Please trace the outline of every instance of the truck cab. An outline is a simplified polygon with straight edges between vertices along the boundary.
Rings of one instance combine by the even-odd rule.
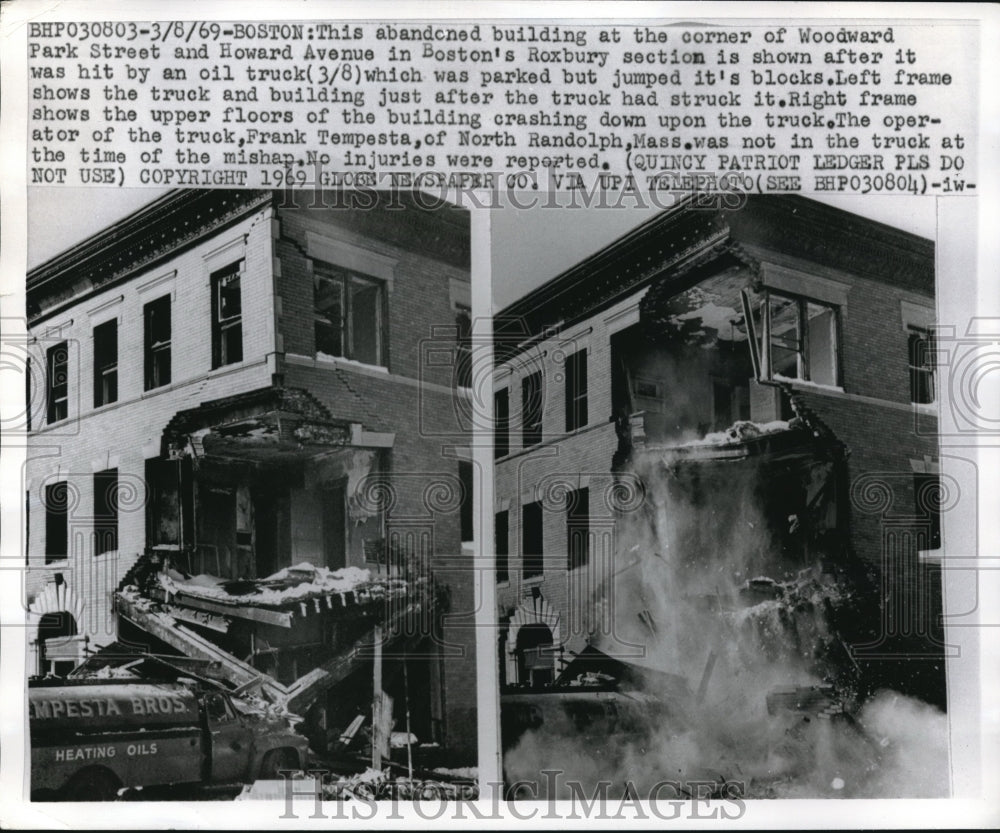
[[[176,682],[65,680],[36,682],[29,686],[29,712],[32,770],[32,799],[111,800],[124,788],[162,786],[187,783],[218,784],[245,783],[260,778],[276,777],[281,770],[304,768],[307,743],[285,720],[237,709],[228,692]]]

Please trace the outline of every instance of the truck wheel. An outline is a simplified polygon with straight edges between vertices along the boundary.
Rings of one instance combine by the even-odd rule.
[[[121,785],[119,779],[107,769],[93,768],[83,770],[75,775],[63,791],[63,800],[74,801],[111,801],[116,799]]]
[[[258,778],[262,780],[276,780],[282,777],[280,771],[296,770],[299,768],[298,756],[291,749],[276,749],[266,753],[262,761]]]

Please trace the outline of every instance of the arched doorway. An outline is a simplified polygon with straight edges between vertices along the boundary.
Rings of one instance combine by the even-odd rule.
[[[35,631],[29,642],[29,668],[41,676],[49,674],[64,675],[86,658],[88,638],[82,601],[63,578],[62,574],[56,573],[54,577],[29,604],[29,622]]]
[[[518,680],[529,683],[532,687],[550,684],[555,677],[553,635],[551,629],[543,623],[530,623],[519,628],[515,644],[515,653],[518,665]]]
[[[505,645],[506,684],[511,685],[542,685],[552,681],[561,669],[557,661],[563,647],[560,631],[560,612],[539,594],[528,599],[514,611],[511,617]]]

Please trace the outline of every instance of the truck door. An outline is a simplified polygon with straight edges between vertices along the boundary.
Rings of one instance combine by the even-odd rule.
[[[237,716],[228,700],[222,693],[210,692],[205,696],[204,703],[208,728],[210,747],[208,751],[209,765],[209,780],[216,783],[228,783],[241,781],[245,779],[251,754],[250,731]]]

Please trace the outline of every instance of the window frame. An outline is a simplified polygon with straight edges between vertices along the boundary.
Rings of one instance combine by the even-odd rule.
[[[99,556],[117,551],[119,542],[119,492],[120,488],[119,471],[118,467],[114,467],[93,473],[93,527],[95,535],[94,555]]]
[[[172,299],[170,294],[166,294],[145,304],[143,308],[144,334],[144,391],[150,391],[170,384],[172,380]],[[166,320],[167,339],[154,343],[154,330],[158,312],[161,320]]]
[[[509,557],[510,553],[509,540],[510,527],[509,520],[510,511],[506,509],[495,512],[494,524],[496,583],[509,582],[510,578]],[[501,515],[504,519],[501,524]]]
[[[118,335],[118,318],[112,318],[95,326],[92,331],[93,357],[93,407],[98,408],[116,402],[118,398],[118,366],[119,362]]]
[[[243,302],[242,283],[245,262],[242,258],[210,273],[212,332],[212,370],[231,365],[240,363],[244,360],[243,337]],[[222,290],[232,282],[238,283],[239,301],[239,314],[223,316],[223,305]],[[232,350],[239,354],[231,357],[232,346],[228,340],[234,330],[238,335],[238,350]]]
[[[46,565],[55,562],[68,559],[68,481],[62,480],[44,485],[43,502],[45,510],[45,537],[44,552]],[[60,502],[54,499],[54,492],[59,488],[63,493],[61,502],[62,506],[61,511],[54,511],[54,506]],[[61,545],[53,553],[52,540],[55,536]]]
[[[456,388],[470,389],[472,385],[472,311],[471,306],[454,301],[453,308],[455,315],[456,339],[456,359],[454,373],[454,383]]]
[[[510,387],[504,387],[494,392],[494,459],[499,459],[506,456],[510,453]],[[501,401],[504,406],[501,408]]]
[[[314,350],[316,354],[321,353],[375,367],[388,367],[387,356],[387,284],[382,279],[318,259],[313,259],[313,290]],[[357,348],[355,342],[355,333],[358,328],[355,316],[353,288],[357,284],[370,286],[377,289],[377,301],[374,306],[375,322],[373,329],[376,339],[376,362],[357,358]],[[329,353],[325,350],[320,350],[317,329],[321,323],[330,323],[328,317],[323,319],[317,306],[319,288],[322,281],[338,284],[341,311],[340,318],[340,353]]]
[[[818,299],[809,296],[765,286],[762,291],[763,297],[759,309],[761,313],[761,330],[758,336],[766,370],[766,378],[803,382],[840,388],[842,382],[842,367],[841,350],[842,338],[841,327],[842,305]],[[814,382],[810,351],[811,331],[809,313],[810,304],[832,312],[831,331],[833,369],[831,382]],[[775,372],[773,349],[775,341],[772,301],[776,298],[795,304],[795,347],[786,346],[782,348],[796,355],[796,371],[794,376]]]
[[[521,505],[521,554],[522,580],[528,580],[544,577],[544,510],[541,501],[534,501]],[[533,538],[537,537],[537,552],[528,551],[535,546],[535,540],[529,541],[529,535]]]
[[[63,341],[51,347],[46,351],[46,424],[52,424],[68,418],[69,387],[69,375],[68,368],[69,362],[68,341]],[[61,368],[62,383],[57,386],[56,381],[59,376],[57,368]],[[57,389],[62,389],[62,396],[58,395]]]
[[[565,383],[565,429],[567,433],[575,431],[587,426],[589,420],[588,409],[588,366],[587,349],[584,347],[566,357],[564,365]]]
[[[590,492],[589,487],[583,486],[568,493],[566,511],[567,547],[567,568],[571,571],[587,565],[590,559]]]
[[[522,378],[521,385],[522,447],[527,448],[540,444],[543,437],[544,398],[542,392],[542,373],[539,369]]]
[[[934,360],[936,352],[935,334],[932,328],[908,323],[906,327],[907,336],[910,403],[921,405],[935,405],[937,400],[937,368]],[[921,384],[918,380],[923,378],[925,398],[920,398]],[[918,365],[915,360],[919,360],[922,351],[924,361]]]

